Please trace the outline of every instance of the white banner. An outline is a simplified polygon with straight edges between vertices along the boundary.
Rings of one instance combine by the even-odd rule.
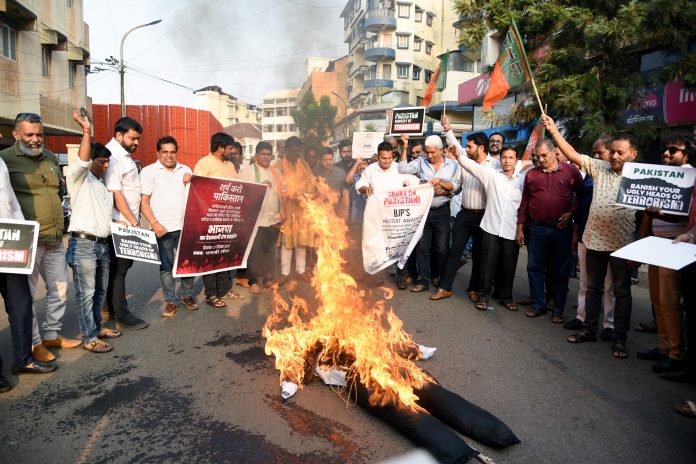
[[[373,155],[377,154],[377,148],[380,143],[384,141],[384,132],[354,132],[352,138],[352,159],[370,159]]]
[[[414,187],[409,187],[390,190],[376,191],[368,198],[365,210],[363,225],[363,262],[366,273],[374,274],[396,262],[399,268],[403,268],[409,256],[422,236],[425,223],[434,194],[433,189],[428,183]]]

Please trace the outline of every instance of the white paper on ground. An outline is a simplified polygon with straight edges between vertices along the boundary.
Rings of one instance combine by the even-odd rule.
[[[430,359],[433,356],[437,349],[436,347],[427,347],[423,345],[418,344],[419,350],[421,354],[421,359],[426,360]]]
[[[292,382],[286,381],[281,381],[281,395],[284,400],[286,400],[293,396],[298,390],[298,385]]]
[[[342,387],[346,386],[346,372],[336,368],[323,365],[317,365],[315,369],[315,373],[320,377],[325,384],[330,385],[342,386]]]
[[[685,243],[672,244],[672,240],[651,236],[632,243],[612,253],[611,256],[625,259],[647,264],[650,264],[675,270],[679,270],[688,265],[696,261],[696,245]]]

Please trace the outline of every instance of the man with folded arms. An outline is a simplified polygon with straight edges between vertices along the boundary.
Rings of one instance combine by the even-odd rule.
[[[199,307],[194,298],[194,277],[182,277],[178,296],[176,290],[176,283],[172,275],[174,260],[184,219],[186,199],[186,185],[191,179],[192,173],[190,167],[177,163],[178,147],[177,141],[172,136],[165,136],[156,141],[158,161],[144,168],[141,173],[142,194],[141,199],[141,213],[149,222],[156,236],[160,257],[160,279],[166,304],[162,313],[162,317],[171,317],[175,315],[180,305],[189,310],[195,310]]]
[[[29,277],[32,298],[36,293],[40,273],[46,287],[46,320],[41,324],[44,333],[42,341],[35,309],[32,332],[33,354],[34,358],[41,362],[53,361],[56,357],[45,347],[66,348],[75,348],[81,344],[81,340],[67,339],[58,334],[62,328],[62,319],[66,310],[68,284],[67,267],[63,242],[64,222],[60,196],[60,180],[61,176],[56,155],[44,148],[44,130],[41,117],[34,113],[21,113],[16,116],[13,133],[16,143],[12,146],[0,152],[0,156],[7,166],[11,184],[25,219],[37,221],[40,226],[34,270]]]
[[[79,324],[83,339],[83,349],[95,353],[105,353],[113,350],[112,345],[100,339],[120,337],[120,332],[102,326],[101,310],[106,298],[109,269],[109,242],[113,197],[100,180],[108,168],[111,154],[107,148],[100,144],[91,142],[91,125],[87,117],[74,111],[73,117],[83,130],[83,136],[78,153],[79,159],[70,166],[66,177],[72,205],[71,221],[68,230],[70,234],[66,259],[73,270],[73,278],[79,314]]]

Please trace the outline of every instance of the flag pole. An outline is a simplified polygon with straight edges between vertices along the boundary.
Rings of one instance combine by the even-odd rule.
[[[443,99],[443,116],[446,116],[446,99]]]
[[[534,92],[542,114],[544,117],[546,114],[543,106],[533,77],[531,77],[531,80]]]
[[[511,27],[512,27],[521,52],[524,66],[526,72],[531,80],[534,92],[541,111],[542,115],[546,115],[544,108],[544,106],[541,101],[531,69],[529,63],[523,44],[521,42],[521,36],[518,29],[514,18],[511,18]]]

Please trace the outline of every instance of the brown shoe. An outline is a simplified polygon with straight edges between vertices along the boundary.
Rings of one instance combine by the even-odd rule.
[[[253,294],[259,294],[261,291],[261,289],[259,285],[255,283],[250,286],[250,293]]]
[[[439,288],[428,298],[431,300],[439,300],[451,297],[453,294],[453,292],[445,290],[441,288]]]
[[[418,284],[411,288],[410,287],[410,291],[413,292],[422,292],[428,290],[428,286],[422,284]]]
[[[163,312],[161,313],[162,317],[173,317],[176,313],[178,310],[178,305],[177,305],[173,303],[167,303],[167,304]]]
[[[43,347],[50,347],[67,349],[76,348],[82,344],[82,340],[72,339],[67,339],[59,335],[54,339],[46,339],[42,340]]]
[[[43,363],[54,361],[57,358],[42,344],[36,344],[32,349],[32,357],[37,361]]]
[[[480,302],[479,301],[479,295],[477,291],[469,291],[468,294],[469,299],[473,302],[476,303]]]
[[[194,298],[190,296],[186,296],[181,298],[181,301],[187,310],[195,310],[199,309],[199,306]]]

